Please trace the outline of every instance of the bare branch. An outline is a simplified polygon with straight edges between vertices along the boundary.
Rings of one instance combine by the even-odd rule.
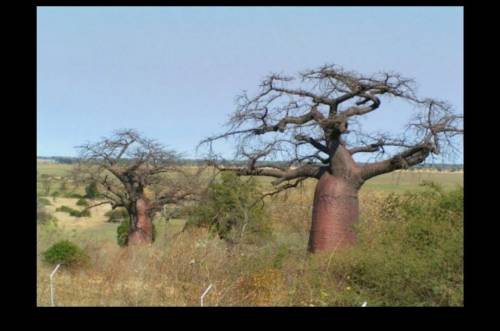
[[[296,135],[295,138],[297,141],[301,141],[306,142],[310,144],[320,151],[328,154],[329,152],[328,148],[324,145],[319,142],[313,138],[305,135],[299,134],[300,135]]]
[[[230,129],[225,133],[205,139],[202,143],[208,143],[212,151],[212,143],[223,138],[233,138],[237,140],[238,150],[244,150],[243,146],[251,146],[256,150],[251,153],[240,153],[247,158],[248,167],[228,167],[223,170],[234,170],[240,175],[259,175],[288,179],[292,178],[315,177],[319,169],[325,169],[330,172],[344,176],[353,176],[356,172],[348,169],[358,166],[351,157],[357,153],[373,153],[377,156],[391,153],[386,162],[367,167],[366,174],[374,174],[416,164],[425,160],[429,153],[436,154],[444,147],[453,147],[452,138],[463,133],[462,116],[453,114],[451,107],[444,102],[432,99],[422,99],[416,96],[416,88],[413,80],[392,72],[381,72],[370,75],[364,75],[344,69],[335,65],[325,65],[318,68],[303,72],[294,77],[272,74],[262,82],[260,91],[253,96],[248,96],[246,92],[238,98],[238,107],[229,120]],[[419,113],[408,126],[404,139],[397,139],[386,136],[347,144],[344,139],[348,134],[362,136],[362,132],[357,132],[350,128],[357,118],[377,110],[381,107],[383,99],[391,97],[408,102]],[[275,167],[259,167],[259,160],[277,158],[284,159],[289,166],[288,170]],[[299,176],[291,170],[292,165],[298,169],[313,167],[314,171]],[[322,157],[319,153],[324,153],[327,157]]]

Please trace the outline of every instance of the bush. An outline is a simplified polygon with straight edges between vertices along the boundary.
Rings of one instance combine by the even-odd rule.
[[[210,184],[206,197],[196,206],[192,210],[187,226],[193,226],[208,227],[213,234],[217,234],[220,238],[233,243],[240,242],[243,237],[248,242],[257,243],[264,239],[269,239],[271,235],[271,228],[263,204],[259,203],[260,194],[256,179],[252,178],[247,179],[243,179],[232,172],[224,172],[221,176],[221,180]]]
[[[90,210],[89,209],[85,209],[82,211],[76,210],[67,206],[64,205],[56,209],[56,213],[57,212],[59,211],[68,213],[70,216],[77,217],[87,217],[91,216]]]
[[[89,258],[87,254],[75,244],[67,240],[62,240],[53,245],[43,253],[44,262],[54,265],[61,263],[67,267],[73,267],[85,265],[88,262]]]
[[[108,217],[107,223],[108,222],[113,223],[117,223],[125,220],[129,220],[129,216],[127,211],[125,208],[119,207],[120,208],[113,209],[105,213],[105,216]]]
[[[85,197],[91,199],[96,198],[100,195],[99,194],[96,182],[92,182],[86,186],[85,189],[85,193],[86,191]]]
[[[69,214],[72,216],[79,217],[90,217],[91,215],[90,211],[89,209],[85,209],[81,211],[75,211]]]
[[[400,195],[391,194],[381,202],[381,218],[378,224],[362,221],[358,224],[359,242],[355,248],[334,256],[330,265],[328,277],[343,280],[346,286],[334,298],[338,301],[328,304],[358,304],[366,299],[371,305],[394,306],[434,306],[463,305],[463,189],[459,188],[450,192],[444,192],[440,186],[427,183],[423,192],[410,192]],[[325,277],[317,274],[316,278]]]
[[[42,197],[37,197],[37,203],[38,203],[44,206],[51,205],[52,205],[50,201],[46,198]]]
[[[117,242],[119,246],[123,247],[128,245],[129,224],[129,220],[123,220],[117,228]]]
[[[67,206],[63,205],[63,206],[56,208],[56,212],[64,212],[71,213],[69,212],[73,211],[75,210]]]
[[[76,205],[81,206],[85,206],[85,207],[89,206],[89,205],[88,201],[84,198],[80,198],[76,203]]]
[[[120,224],[117,228],[117,242],[119,246],[123,247],[128,245],[129,225],[130,222],[128,216],[126,219],[122,220]],[[157,233],[157,231],[154,222],[152,225],[152,238],[153,242],[155,241]]]
[[[37,223],[41,224],[45,224],[52,221],[56,221],[55,217],[49,213],[45,207],[47,204],[48,200],[44,198],[38,198],[37,196]]]
[[[61,196],[60,195],[60,192],[59,191],[55,191],[51,193],[51,195],[54,201],[56,201],[57,197]]]
[[[85,198],[85,196],[80,195],[82,194],[74,193],[69,193],[65,195],[68,198],[77,198],[75,199]]]

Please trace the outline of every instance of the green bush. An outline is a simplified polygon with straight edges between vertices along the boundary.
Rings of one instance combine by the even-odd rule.
[[[37,197],[37,203],[39,203],[44,206],[51,205],[52,205],[50,201],[46,198],[42,197]]]
[[[92,182],[86,186],[85,189],[86,194],[85,197],[91,199],[96,198],[100,195],[99,194],[96,182]]]
[[[426,184],[423,192],[409,192],[399,195],[390,195],[382,203],[380,207],[384,211],[378,225],[363,220],[358,224],[359,242],[353,249],[334,255],[330,264],[329,273],[326,277],[343,280],[345,287],[330,299],[337,300],[328,304],[342,305],[359,304],[363,301],[368,301],[371,305],[394,306],[434,306],[463,305],[463,189],[459,188],[450,192],[444,192],[439,186]],[[325,277],[318,273],[317,278]]]
[[[76,193],[72,192],[74,193],[69,193],[65,195],[68,198],[77,198],[75,199],[86,198],[80,194]]]
[[[129,224],[129,220],[123,220],[117,228],[117,242],[119,246],[123,247],[128,245]]]
[[[73,211],[75,210],[67,206],[63,205],[63,206],[56,208],[56,212],[64,212],[71,213],[69,212]]]
[[[37,197],[37,223],[41,224],[45,224],[49,222],[54,222],[56,221],[55,217],[44,207],[47,205],[48,200],[44,198],[41,198]]]
[[[91,215],[90,211],[89,209],[85,209],[81,211],[74,211],[71,213],[70,214],[71,216],[80,217],[90,217]]]
[[[60,192],[59,191],[55,191],[51,193],[51,195],[54,201],[56,201],[57,197],[61,196],[60,195]]]
[[[77,217],[87,217],[91,216],[90,210],[89,209],[85,209],[81,211],[80,210],[76,210],[67,206],[64,205],[56,209],[56,212],[60,212],[59,211],[68,213],[70,216]]]
[[[129,219],[128,211],[124,208],[120,207],[119,208],[113,209],[105,213],[105,216],[108,217],[107,222],[113,223],[117,223]]]
[[[208,227],[213,234],[217,234],[220,238],[233,243],[239,242],[243,239],[248,242],[255,243],[261,242],[271,237],[271,228],[263,204],[259,202],[260,194],[256,179],[252,178],[247,178],[243,179],[232,172],[225,172],[221,174],[220,181],[213,182],[208,188],[208,192],[204,199],[196,206],[192,210],[187,226],[193,226]]]
[[[119,246],[123,247],[128,245],[129,225],[130,222],[127,213],[127,218],[121,221],[120,225],[117,228],[117,242]],[[152,238],[153,242],[155,241],[157,234],[157,230],[155,225],[153,222],[152,227]]]
[[[76,203],[76,205],[81,206],[85,206],[85,207],[89,206],[89,205],[88,201],[84,198],[80,198]]]
[[[43,258],[45,262],[49,264],[54,265],[61,263],[67,267],[72,267],[85,265],[90,260],[87,254],[75,244],[67,240],[62,240],[53,245],[43,253]]]

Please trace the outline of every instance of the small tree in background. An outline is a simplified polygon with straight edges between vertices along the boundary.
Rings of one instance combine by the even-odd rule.
[[[111,137],[102,139],[95,143],[88,143],[79,147],[81,156],[79,163],[73,170],[76,179],[90,184],[87,193],[93,194],[98,191],[103,200],[86,208],[91,208],[104,204],[110,204],[113,210],[121,206],[126,209],[129,216],[127,244],[151,243],[153,239],[153,228],[152,217],[167,204],[174,204],[194,197],[200,186],[198,180],[201,169],[194,173],[180,167],[178,163],[179,155],[173,151],[165,149],[160,143],[142,136],[134,130],[127,129],[118,131]],[[94,191],[94,182],[97,187]]]

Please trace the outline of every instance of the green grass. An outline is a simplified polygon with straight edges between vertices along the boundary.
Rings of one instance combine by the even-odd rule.
[[[366,182],[361,190],[374,190],[386,192],[396,192],[401,193],[405,191],[416,190],[422,190],[420,184],[425,181],[431,181],[436,183],[443,187],[446,190],[450,190],[454,189],[458,186],[463,186],[463,173],[453,172],[421,172],[408,171],[404,172],[395,172],[378,176],[371,179]]]
[[[70,164],[48,163],[50,162],[37,162],[37,169],[39,173],[40,174],[38,175],[45,174],[53,176],[68,176],[73,166]]]

